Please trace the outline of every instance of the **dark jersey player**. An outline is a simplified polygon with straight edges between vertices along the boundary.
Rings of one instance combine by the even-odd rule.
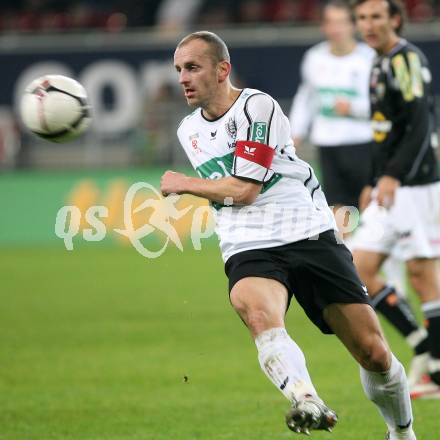
[[[434,107],[434,100],[431,91],[431,75],[428,63],[425,56],[417,47],[405,40],[400,39],[395,47],[385,56],[377,57],[373,66],[370,87],[371,107],[375,142],[373,146],[374,154],[373,158],[374,184],[382,176],[386,175],[391,176],[400,181],[401,185],[412,186],[429,184],[439,181],[439,169],[433,148],[437,143],[435,130]]]
[[[370,85],[371,106],[374,132],[373,159],[374,174],[370,194],[371,202],[362,215],[361,224],[354,237],[351,245],[356,265],[361,277],[367,286],[373,303],[394,325],[414,348],[416,353],[409,378],[412,397],[440,397],[440,272],[438,258],[440,254],[440,193],[439,170],[434,151],[436,141],[431,90],[431,75],[426,58],[418,48],[399,36],[403,21],[402,5],[396,0],[362,0],[354,2],[354,10],[358,27],[364,39],[378,54],[372,69]],[[390,255],[405,261],[410,281],[422,304],[422,308],[427,324],[427,331],[418,327],[406,303],[397,296],[393,288],[385,284],[378,274],[382,264]],[[429,374],[429,380],[421,380],[424,372]]]

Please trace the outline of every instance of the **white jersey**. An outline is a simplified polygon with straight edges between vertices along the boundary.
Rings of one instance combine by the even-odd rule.
[[[305,53],[301,66],[301,83],[294,98],[290,114],[290,119],[293,137],[306,138],[310,132],[310,141],[316,146],[333,146],[359,144],[368,142],[372,140],[372,130],[370,121],[369,78],[375,52],[364,43],[357,43],[355,49],[349,54],[342,56],[337,56],[331,53],[329,43],[323,42],[312,47]],[[335,102],[338,98],[348,100],[351,106],[350,116],[341,116],[335,113],[334,108]]]
[[[246,206],[233,205],[233,200],[225,200],[224,205],[212,203],[216,224],[216,232],[219,237],[224,261],[234,254],[247,250],[274,247],[313,237],[324,231],[335,228],[334,218],[312,168],[296,156],[291,138],[288,118],[284,115],[278,103],[268,95],[257,90],[247,88],[243,90],[237,99],[227,112],[215,120],[211,121],[204,118],[199,108],[183,120],[177,131],[178,137],[190,161],[201,178],[216,179],[229,176],[255,181],[263,184],[261,192],[253,204]]]

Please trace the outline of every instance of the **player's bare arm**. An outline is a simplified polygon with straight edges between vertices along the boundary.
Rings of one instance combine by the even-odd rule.
[[[234,205],[245,205],[252,204],[255,200],[260,192],[262,186],[261,184],[248,181],[233,177],[226,177],[216,180],[211,180],[188,176],[182,173],[170,171],[166,171],[161,179],[161,191],[163,195],[188,193],[200,197],[206,198],[211,201],[220,203],[224,203],[225,199],[230,198]]]

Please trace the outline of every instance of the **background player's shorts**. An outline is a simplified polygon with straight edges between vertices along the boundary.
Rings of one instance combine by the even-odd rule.
[[[336,146],[322,146],[318,147],[318,151],[321,168],[323,188],[328,204],[332,206],[338,205],[358,207],[359,197],[360,193],[364,186],[370,184],[372,157],[372,148],[370,143],[363,144]]]
[[[289,297],[289,304],[293,294],[310,319],[323,333],[333,333],[324,320],[322,311],[329,305],[335,303],[358,303],[369,304],[369,298],[355,270],[350,251],[342,244],[338,243],[335,237],[335,231],[331,230],[320,234],[318,238],[308,239],[277,247],[244,251],[230,257],[225,264],[225,271],[229,279],[229,291],[241,279],[248,277],[258,277],[274,279],[284,284],[288,291]]]
[[[350,249],[370,251],[387,255],[406,261],[416,258],[433,258],[440,257],[440,182],[426,185],[402,187],[397,190],[394,205],[388,210],[372,202],[361,215],[361,221],[349,243]]]

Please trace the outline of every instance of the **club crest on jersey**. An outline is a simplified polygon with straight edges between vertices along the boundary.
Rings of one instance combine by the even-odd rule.
[[[230,137],[234,140],[235,140],[237,133],[237,128],[235,120],[234,120],[231,116],[225,125],[225,128],[228,135]]]
[[[227,122],[226,121],[225,127],[228,137],[232,139],[232,142],[227,142],[229,150],[230,149],[235,149],[236,144],[237,128],[235,120],[234,120],[231,116]]]
[[[251,140],[255,142],[264,143],[266,143],[267,125],[265,122],[254,122],[251,127]]]

